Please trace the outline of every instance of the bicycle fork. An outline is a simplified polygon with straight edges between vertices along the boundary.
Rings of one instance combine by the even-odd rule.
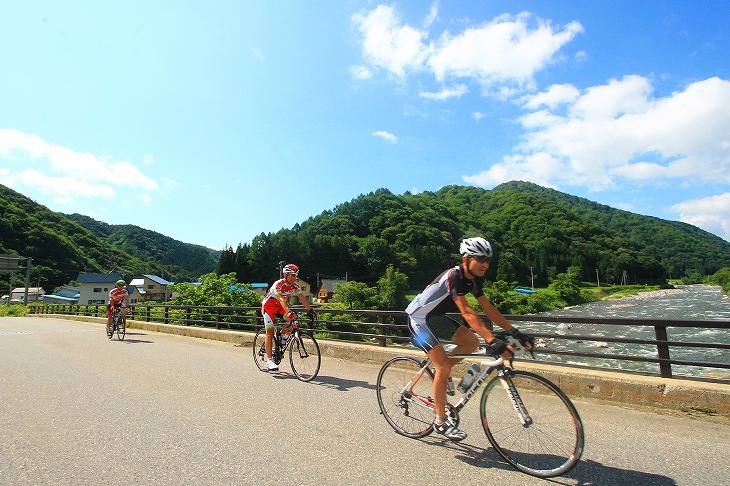
[[[501,368],[498,372],[498,377],[501,383],[508,395],[523,427],[529,427],[533,422],[512,380],[509,376],[509,371]]]

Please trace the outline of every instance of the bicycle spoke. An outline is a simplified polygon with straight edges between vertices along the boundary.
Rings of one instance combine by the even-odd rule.
[[[377,397],[381,412],[387,421],[399,434],[409,437],[417,438],[426,436],[432,432],[432,426],[435,415],[431,397],[433,385],[433,377],[430,370],[426,370],[421,376],[417,376],[423,365],[416,358],[400,356],[388,360],[380,370],[377,381]]]
[[[318,374],[321,363],[321,359],[319,347],[317,342],[313,336],[302,331],[297,337],[293,337],[289,345],[289,358],[291,367],[297,378],[303,381],[310,381]]]
[[[578,461],[582,453],[584,439],[582,424],[577,411],[568,398],[553,384],[540,376],[521,371],[511,371],[511,380],[517,395],[530,419],[524,425],[500,378],[496,377],[488,383],[481,400],[480,412],[484,429],[495,450],[516,469],[538,477],[551,477],[563,474],[572,468]]]

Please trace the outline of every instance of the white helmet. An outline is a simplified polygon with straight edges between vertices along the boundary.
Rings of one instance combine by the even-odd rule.
[[[475,257],[483,257],[489,259],[491,259],[493,255],[491,244],[484,238],[480,237],[475,237],[469,238],[463,240],[460,245],[460,253],[462,256]]]

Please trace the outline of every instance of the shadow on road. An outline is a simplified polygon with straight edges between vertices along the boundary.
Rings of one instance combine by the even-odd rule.
[[[562,476],[545,480],[557,484],[588,486],[638,485],[647,486],[676,486],[677,484],[673,479],[656,474],[607,466],[591,460],[585,460],[579,462],[572,470]],[[470,445],[466,443],[455,443],[431,435],[426,442],[431,444],[444,446],[457,452],[455,458],[476,467],[485,468],[496,468],[506,470],[515,470],[509,465],[494,450]]]
[[[346,378],[327,376],[319,375],[312,380],[312,383],[339,391],[348,391],[354,388],[362,388],[372,390],[376,390],[376,385],[365,381],[344,379]]]

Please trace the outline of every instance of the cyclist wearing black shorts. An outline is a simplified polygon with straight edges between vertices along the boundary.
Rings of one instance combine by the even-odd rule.
[[[453,441],[463,440],[467,435],[446,417],[446,396],[452,367],[462,358],[449,358],[440,341],[451,341],[457,345],[452,354],[471,354],[479,347],[479,340],[474,332],[480,335],[489,346],[488,353],[508,357],[512,348],[503,341],[495,338],[465,297],[467,293],[472,293],[489,320],[516,336],[521,335],[489,301],[482,290],[485,273],[488,269],[493,255],[491,244],[481,236],[463,240],[460,246],[461,264],[443,272],[412,301],[406,309],[409,316],[409,327],[413,344],[427,353],[435,368],[433,395],[436,411],[434,430]],[[465,322],[461,322],[445,315],[454,312],[460,312]]]

